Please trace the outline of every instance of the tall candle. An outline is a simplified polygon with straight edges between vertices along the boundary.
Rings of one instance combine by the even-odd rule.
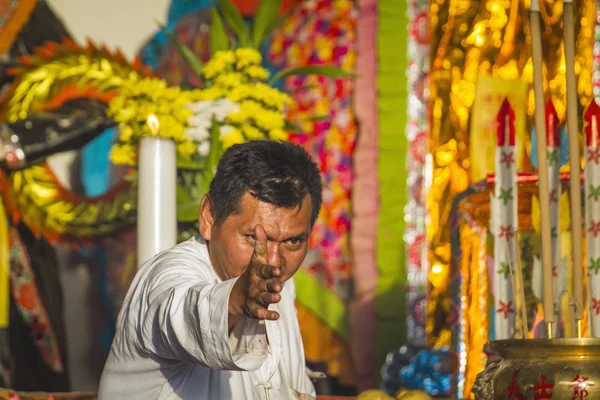
[[[578,322],[578,337],[581,337],[581,321],[584,317],[583,298],[584,298],[583,283],[582,240],[581,190],[580,175],[579,129],[577,110],[578,105],[577,92],[577,86],[574,67],[575,48],[574,29],[574,13],[572,0],[565,0],[563,6],[564,47],[565,51],[566,77],[567,101],[566,107],[567,115],[567,127],[569,143],[570,189],[572,246],[573,292],[573,300],[575,304],[575,317]]]
[[[176,245],[177,222],[176,217],[176,150],[175,141],[157,137],[143,137],[140,141],[138,176],[138,234],[137,245],[139,266],[161,251]],[[160,128],[158,119],[153,114],[147,119],[150,129],[157,132]]]
[[[530,26],[532,50],[533,74],[533,82],[535,102],[535,118],[537,146],[539,187],[540,210],[540,226],[542,242],[542,250],[543,305],[545,321],[548,325],[548,336],[552,337],[551,325],[554,321],[553,281],[551,249],[550,210],[550,201],[547,156],[545,111],[542,65],[541,19],[538,0],[532,0],[530,14]]]
[[[600,331],[600,317],[597,313],[600,299],[593,289],[600,287],[600,161],[600,149],[598,120],[600,116],[600,108],[593,97],[584,113],[584,130],[586,163],[584,171],[585,181],[584,189],[585,209],[586,245],[586,254],[588,269],[588,280],[590,284],[588,288],[588,305],[591,337],[596,337]]]
[[[505,99],[497,116],[497,127],[495,161],[494,197],[492,201],[491,225],[494,236],[494,276],[493,283],[495,318],[495,339],[507,339],[515,335],[518,337],[527,334],[522,329],[522,325],[517,324],[517,315],[520,309],[517,296],[513,295],[516,289],[511,267],[514,263],[516,252],[518,229],[518,204],[516,160],[515,114],[507,99]]]

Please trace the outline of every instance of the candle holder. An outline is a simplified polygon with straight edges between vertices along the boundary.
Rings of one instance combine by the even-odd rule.
[[[573,399],[594,398],[600,395],[600,339],[580,338],[574,339],[528,339],[491,341],[484,346],[484,351],[488,356],[488,361],[484,370],[478,374],[472,391],[476,399],[492,400],[497,399]]]

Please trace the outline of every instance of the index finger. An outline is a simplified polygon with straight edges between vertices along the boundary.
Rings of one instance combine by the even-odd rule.
[[[256,273],[259,277],[266,280],[266,279],[270,279],[274,278],[279,277],[281,273],[280,268],[261,263],[259,267],[257,268]]]
[[[268,252],[267,245],[267,235],[265,229],[260,225],[255,225],[255,234],[254,253],[261,261],[266,260],[267,250]]]

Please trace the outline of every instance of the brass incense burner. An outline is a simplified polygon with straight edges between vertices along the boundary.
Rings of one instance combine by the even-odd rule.
[[[500,340],[489,342],[484,347],[484,351],[488,356],[488,361],[484,370],[477,376],[475,384],[472,390],[476,399],[486,400],[499,399],[533,400],[546,399],[585,399],[600,398],[600,339],[584,339],[534,339]]]

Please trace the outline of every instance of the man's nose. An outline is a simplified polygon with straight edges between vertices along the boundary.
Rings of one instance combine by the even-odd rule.
[[[271,241],[269,241],[268,244],[268,257],[267,261],[269,265],[277,267],[281,267],[282,265],[282,258],[279,243]]]

